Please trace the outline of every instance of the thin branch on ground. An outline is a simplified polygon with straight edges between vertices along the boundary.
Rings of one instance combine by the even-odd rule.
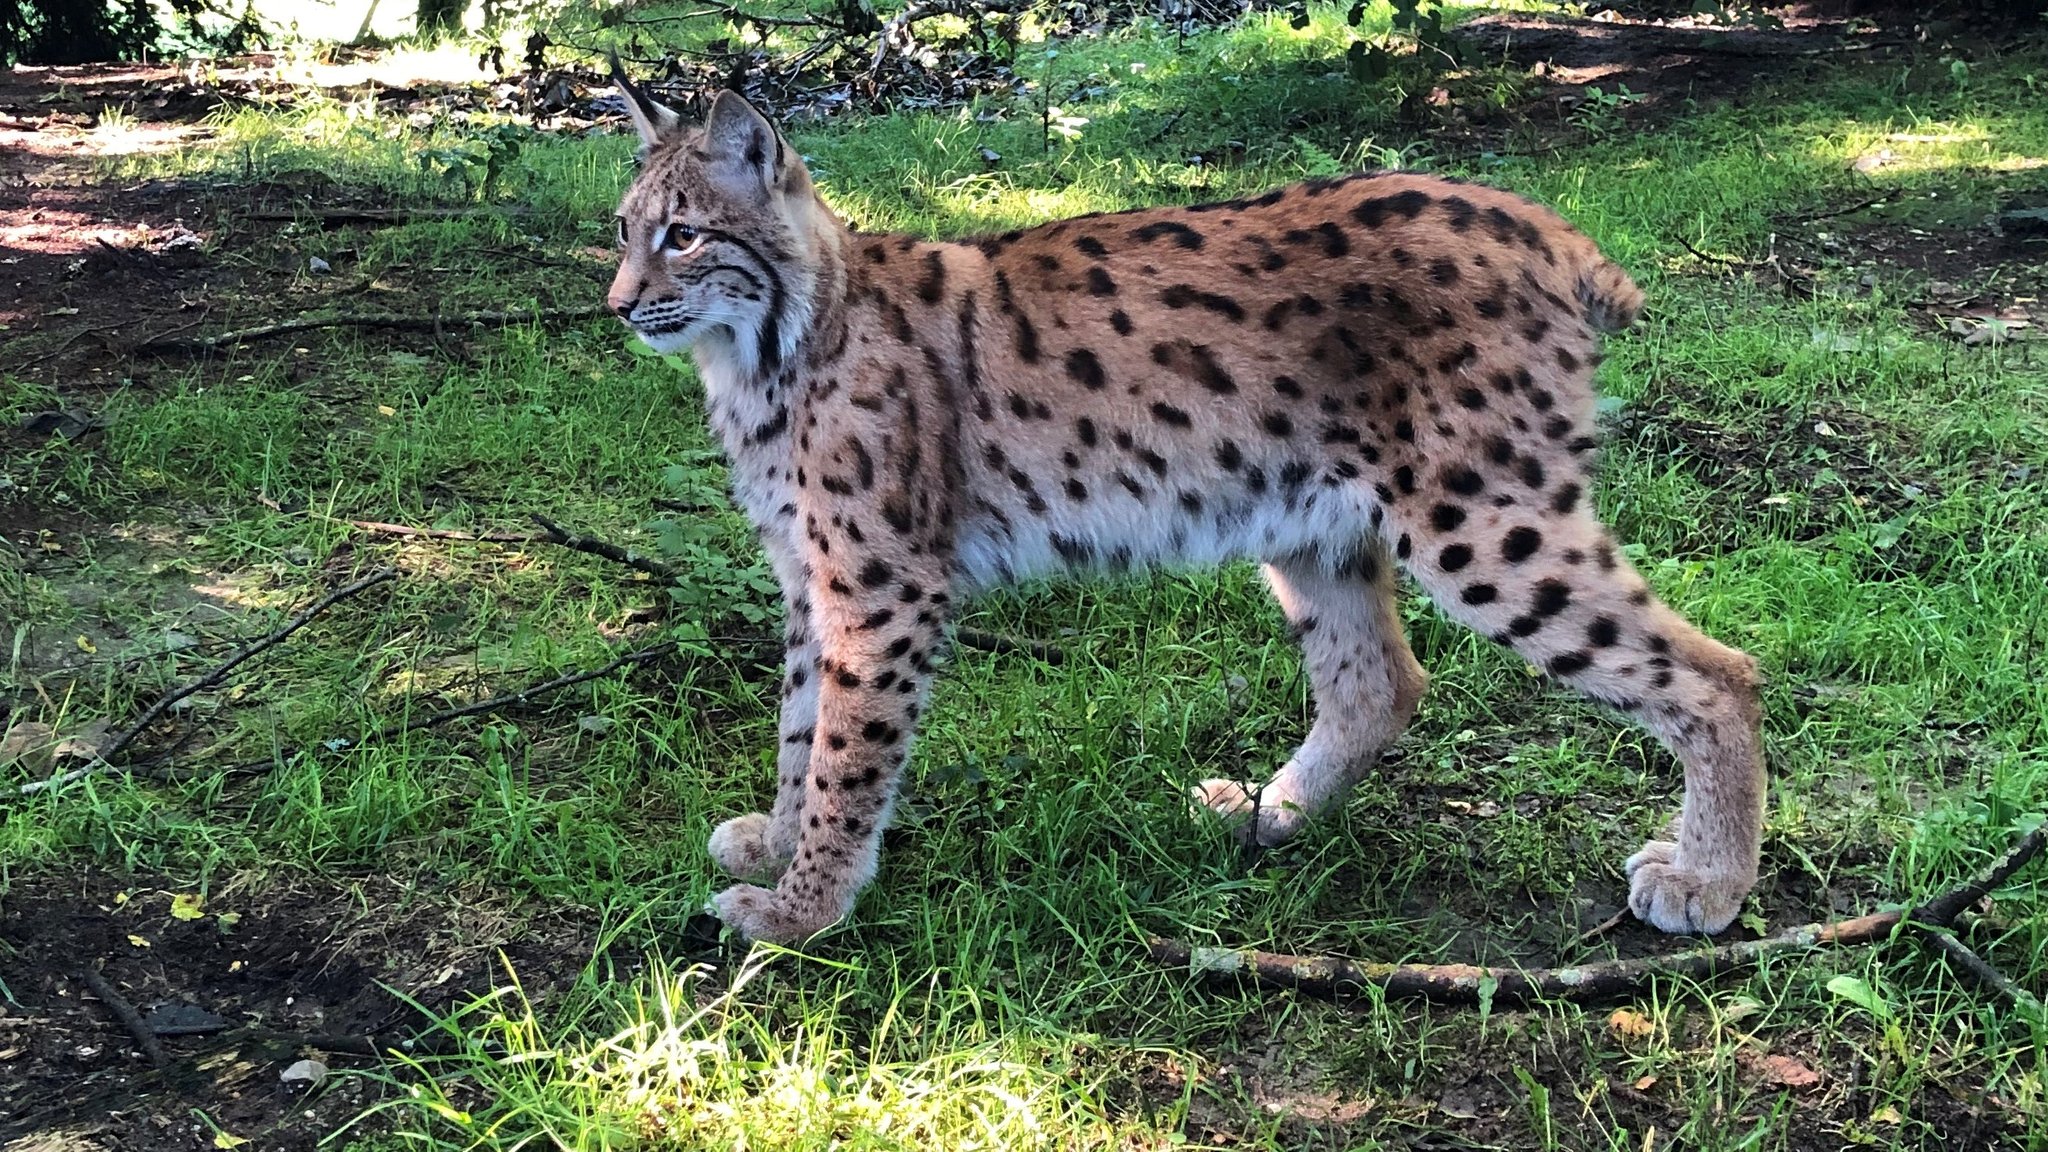
[[[487,207],[443,207],[353,208],[282,210],[265,210],[246,213],[244,219],[267,222],[290,222],[317,221],[327,228],[355,224],[396,225],[421,220],[447,220],[491,216],[525,216],[530,210],[522,206],[504,205]]]
[[[954,631],[954,640],[963,646],[994,654],[1022,653],[1049,664],[1056,665],[1063,663],[1065,655],[1061,648],[1049,643],[967,627],[957,627]]]
[[[131,351],[170,354],[206,354],[228,346],[288,334],[334,327],[440,332],[447,328],[472,324],[515,325],[589,319],[608,314],[608,309],[599,303],[571,308],[450,313],[362,314],[304,318],[272,323],[210,336],[185,339],[153,338],[136,345]]]
[[[1676,236],[1676,240],[1688,253],[1703,261],[1748,270],[1766,267],[1766,262],[1733,257],[1718,256],[1701,251],[1682,236]]]
[[[644,555],[600,539],[572,532],[545,516],[534,514],[530,517],[546,534],[544,539],[571,550],[598,556],[626,566],[666,582],[675,583],[680,577],[680,573],[672,567]]]
[[[501,543],[531,543],[547,539],[533,534],[484,532],[480,533],[448,529],[419,528],[405,525],[375,521],[349,520],[346,524],[357,529],[378,534],[412,538]]]
[[[569,673],[502,695],[394,723],[358,739],[336,738],[323,742],[319,747],[338,752],[387,741],[408,733],[439,727],[458,719],[497,712],[527,703],[553,692],[604,677],[625,666],[647,663],[676,651],[676,642],[671,640],[626,653],[593,670]],[[305,750],[304,746],[277,751],[271,755],[226,766],[217,770],[230,775],[250,775],[269,771]],[[161,771],[151,774],[161,779],[178,780],[194,778],[216,770],[197,768]]]
[[[133,320],[125,319],[114,323],[82,328],[75,331],[53,348],[19,363],[14,371],[21,373],[61,356],[67,352],[86,336],[119,331],[132,326]]]
[[[1180,941],[1155,937],[1148,941],[1152,958],[1163,965],[1188,968],[1197,974],[1238,976],[1259,983],[1327,995],[1346,990],[1378,988],[1387,996],[1423,998],[1448,1003],[1477,1003],[1484,997],[1502,1003],[1543,998],[1591,1002],[1636,991],[1657,977],[1676,976],[1699,980],[1753,966],[1770,957],[1804,952],[1823,944],[1842,946],[1885,941],[1903,927],[1934,932],[1938,941],[1958,914],[2006,881],[2048,846],[2048,825],[2024,835],[1998,862],[1976,879],[1945,892],[1913,908],[1882,912],[1842,921],[1809,924],[1760,939],[1677,953],[1556,968],[1524,969],[1462,965],[1363,963],[1332,956],[1304,956],[1220,947],[1194,947]],[[1982,979],[1987,972],[2011,983],[1971,952],[1984,971],[1970,969]]]
[[[2005,1000],[2038,1016],[2041,1012],[2041,1001],[2004,974],[1966,945],[1951,932],[1943,928],[1931,928],[1925,934],[1926,939],[1945,955],[1950,964]]]
[[[89,966],[79,969],[78,975],[91,991],[116,1017],[153,1066],[162,1067],[167,1060],[159,1040],[129,1002],[119,994],[98,970]]]
[[[114,766],[117,759],[136,738],[176,703],[196,693],[219,685],[240,665],[275,646],[334,605],[367,589],[395,578],[398,574],[396,568],[386,568],[331,592],[272,632],[238,649],[206,675],[166,694],[145,710],[141,717],[120,733],[85,766],[47,779],[28,783],[18,789],[18,795],[26,796],[68,784]]]
[[[676,569],[626,548],[597,538],[573,532],[543,515],[535,514],[530,518],[546,533],[545,539],[572,550],[602,557],[627,566],[669,583],[676,583],[682,576]],[[955,629],[954,638],[961,645],[996,654],[1023,653],[1050,664],[1060,664],[1064,659],[1064,652],[1053,644],[963,627]]]
[[[1805,215],[1782,218],[1784,223],[1807,223],[1849,215],[1888,203],[1897,197],[1898,191],[1892,190],[1847,206]]]

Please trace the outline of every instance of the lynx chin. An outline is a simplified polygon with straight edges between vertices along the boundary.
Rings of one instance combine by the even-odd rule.
[[[614,69],[645,148],[617,217],[621,262],[607,303],[652,348],[693,353],[738,501],[757,526],[788,606],[777,787],[772,811],[728,819],[709,838],[712,859],[742,881],[715,898],[718,914],[751,939],[796,942],[844,918],[875,870],[879,842],[956,604],[981,588],[1047,576],[1256,559],[1302,646],[1317,713],[1304,743],[1262,789],[1209,779],[1192,796],[1262,845],[1280,844],[1344,795],[1412,719],[1427,682],[1400,628],[1395,577],[1403,569],[1447,614],[1512,649],[1551,677],[1640,720],[1683,762],[1686,797],[1668,840],[1651,840],[1625,862],[1634,914],[1667,932],[1717,932],[1730,924],[1756,877],[1765,786],[1757,665],[1660,604],[1597,519],[1590,496],[1598,333],[1630,326],[1643,301],[1630,277],[1550,209],[1490,188],[1398,172],[1315,180],[1243,200],[1080,217],[970,242],[854,233],[821,200],[801,159],[741,96],[721,92],[698,127],[639,91]]]

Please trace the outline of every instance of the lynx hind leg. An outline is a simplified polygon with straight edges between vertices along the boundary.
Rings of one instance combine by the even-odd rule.
[[[1520,500],[1498,508],[1477,500],[1461,505],[1449,496],[1424,518],[1396,517],[1407,533],[1399,548],[1416,580],[1450,615],[1511,648],[1534,665],[1585,695],[1637,716],[1671,751],[1684,767],[1685,795],[1674,841],[1653,840],[1628,860],[1631,908],[1639,918],[1666,932],[1719,932],[1734,919],[1757,874],[1765,784],[1758,673],[1753,659],[1704,635],[1653,597],[1642,578],[1625,564],[1599,521],[1576,509],[1578,486],[1571,483],[1569,500],[1556,493],[1533,506]]]
[[[1311,554],[1274,559],[1262,571],[1300,643],[1315,702],[1315,718],[1306,741],[1256,796],[1236,781],[1211,779],[1194,789],[1195,803],[1239,824],[1241,837],[1272,847],[1294,836],[1309,819],[1342,797],[1411,721],[1428,680],[1409,648],[1398,617],[1392,560],[1376,540],[1335,561]]]

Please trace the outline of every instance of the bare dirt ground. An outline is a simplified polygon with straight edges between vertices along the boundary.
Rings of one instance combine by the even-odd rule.
[[[261,1133],[263,1148],[307,1149],[370,1102],[371,1084],[359,1080],[308,1103],[278,1071],[307,1055],[339,1066],[364,1061],[358,1045],[415,1038],[423,1020],[394,990],[438,1011],[501,981],[500,948],[538,1000],[572,984],[590,963],[596,924],[587,913],[510,908],[481,890],[435,890],[385,875],[347,881],[248,876],[218,886],[209,906],[185,920],[159,877],[95,874],[10,880],[0,916],[0,1144],[12,1148],[137,1149],[204,1144],[195,1107],[235,1132]],[[89,445],[95,414],[113,389],[151,387],[153,362],[127,354],[137,341],[204,325],[223,299],[267,297],[280,315],[292,310],[301,277],[273,242],[291,208],[317,194],[328,208],[349,200],[316,172],[266,184],[152,181],[116,186],[97,179],[95,163],[120,149],[183,148],[205,140],[205,114],[252,91],[199,88],[171,68],[95,67],[0,73],[0,353],[14,372],[51,385],[54,411],[0,432],[0,455],[66,435]],[[1743,42],[1747,51],[1707,50],[1691,31],[1548,26],[1499,16],[1475,31],[1550,82],[1527,115],[1555,121],[1561,100],[1591,84],[1626,83],[1647,100],[1626,110],[1632,128],[1647,128],[1692,100],[1737,99],[1750,80],[1867,36],[1818,20]],[[1915,269],[1950,291],[1929,291],[1928,324],[2000,310],[2039,284],[2038,253],[2017,239],[1985,231],[1856,226],[1852,217],[1829,229],[1831,241],[1791,240],[1777,267],[1792,272],[1815,261]],[[1658,424],[1624,434],[1684,447],[1733,476],[1753,469],[1759,454],[1798,452],[1799,443],[1705,444],[1709,432]],[[43,533],[93,533],[92,523],[59,517],[21,491],[0,493],[0,532],[14,549],[33,554]],[[78,973],[92,965],[160,1037],[163,1060],[155,1064]],[[1515,1085],[1476,1080],[1458,1106],[1474,1118],[1510,1108]],[[1766,902],[1824,915],[1869,895],[1786,891]],[[1967,1147],[1991,1142],[1983,1109],[1957,1100],[1950,1128]],[[1182,1091],[1170,1070],[1147,1070],[1134,1081],[1143,1094],[1169,1100]],[[1623,930],[1624,952],[1661,950],[1664,940],[1632,926]],[[1571,1084],[1573,1054],[1560,1053],[1557,1082]],[[1778,276],[1761,262],[1726,274]],[[1834,1086],[1852,1111],[1861,1085]],[[1280,1074],[1248,1068],[1253,1090]],[[1498,956],[1495,946],[1476,941],[1473,960]],[[1853,1053],[1833,1053],[1837,1067],[1861,1066]],[[1468,1134],[1484,1142],[1488,1125],[1476,1121]],[[638,960],[613,957],[621,976]]]

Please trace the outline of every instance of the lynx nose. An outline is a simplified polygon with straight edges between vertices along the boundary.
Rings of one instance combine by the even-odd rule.
[[[622,298],[616,294],[608,295],[607,303],[611,310],[623,319],[628,319],[639,303],[637,297],[629,298]]]

